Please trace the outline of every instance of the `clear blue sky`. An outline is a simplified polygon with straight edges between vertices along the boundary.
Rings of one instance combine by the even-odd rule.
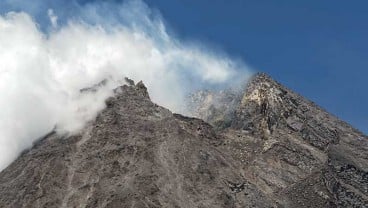
[[[343,0],[306,0],[302,1],[288,0],[271,1],[261,0],[144,0],[149,6],[156,9],[161,13],[167,24],[180,38],[185,39],[202,41],[219,48],[231,55],[242,59],[254,69],[267,73],[283,84],[302,95],[310,99],[329,111],[367,134],[368,130],[368,64],[368,0],[362,0],[347,1]],[[5,0],[5,5],[9,2],[18,2],[17,7],[11,8],[16,10],[22,8],[35,16],[44,15],[44,11],[50,7],[55,8],[62,7],[66,15],[79,10],[74,10],[77,4],[100,0],[71,0],[66,3],[62,1],[53,1],[45,2],[40,0],[31,2],[24,0]],[[1,13],[10,9],[4,5],[0,10]],[[105,2],[120,2],[120,0],[107,0]],[[42,13],[36,13],[39,9]]]
[[[253,0],[151,0],[146,2],[152,7],[157,8],[168,23],[178,35],[183,38],[202,40],[221,48],[230,54],[241,57],[244,61],[254,68],[267,73],[288,87],[308,98],[367,134],[368,128],[368,1],[360,0],[351,1],[333,0],[318,1],[320,0],[304,1],[287,0],[277,1]]]

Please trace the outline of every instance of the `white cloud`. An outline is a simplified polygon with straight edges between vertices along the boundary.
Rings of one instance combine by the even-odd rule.
[[[57,20],[58,22],[58,17],[55,15],[53,10],[52,9],[48,9],[48,16],[50,21],[53,28],[56,28],[58,25]]]
[[[0,157],[0,171],[17,157],[22,150],[30,147],[35,140],[53,129],[56,124],[59,132],[72,132],[78,130],[88,121],[93,119],[104,106],[104,100],[112,94],[111,90],[121,84],[124,77],[129,77],[136,81],[143,80],[147,86],[153,101],[176,112],[183,112],[185,109],[183,105],[185,96],[194,90],[205,87],[222,86],[247,78],[250,72],[240,63],[234,61],[224,55],[207,50],[197,44],[183,43],[169,35],[160,19],[150,19],[146,5],[142,10],[142,3],[122,8],[127,19],[135,22],[134,26],[121,23],[112,25],[110,21],[94,24],[90,24],[81,20],[69,20],[67,24],[58,26],[57,17],[51,9],[47,11],[52,24],[55,29],[48,33],[41,31],[36,21],[27,13],[16,13],[12,12],[0,16]],[[108,85],[102,88],[95,94],[80,94],[79,90],[97,83],[104,79],[108,79]],[[138,13],[144,17],[136,21]],[[88,12],[93,11],[90,7]]]

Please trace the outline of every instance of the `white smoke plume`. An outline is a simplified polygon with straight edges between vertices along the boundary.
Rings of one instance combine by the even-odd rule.
[[[33,8],[25,2],[6,0],[2,6],[0,19],[0,171],[6,167],[25,149],[31,147],[33,142],[57,126],[58,132],[72,132],[82,128],[87,121],[94,119],[98,112],[104,108],[104,100],[112,94],[112,89],[120,85],[123,78],[128,77],[136,81],[142,80],[147,85],[150,95],[154,102],[164,106],[175,112],[183,112],[185,109],[183,105],[185,96],[196,89],[220,87],[248,78],[251,72],[245,65],[238,61],[234,61],[222,53],[213,51],[197,43],[182,42],[167,32],[161,17],[140,1],[128,1],[124,3],[92,3],[81,5],[71,0],[68,8],[63,10],[56,8],[60,5],[41,5],[40,1],[32,1]],[[104,79],[108,80],[107,85],[95,93],[80,94],[80,89],[94,85]],[[47,16],[47,21],[39,17],[43,15]],[[102,16],[101,11],[111,11]],[[66,1],[51,1],[62,4]]]

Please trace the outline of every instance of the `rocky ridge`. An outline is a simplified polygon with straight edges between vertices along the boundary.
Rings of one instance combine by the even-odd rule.
[[[207,91],[198,93],[192,97],[191,107],[197,118],[186,117],[172,112],[151,102],[146,88],[142,82],[135,84],[131,81],[115,90],[115,96],[106,100],[106,109],[101,112],[96,119],[76,135],[58,135],[52,132],[43,138],[31,149],[25,152],[7,168],[0,173],[0,207],[202,207],[368,207],[368,138],[358,131],[304,98],[287,89],[264,74],[257,74],[248,84],[243,94],[228,91],[217,93]]]

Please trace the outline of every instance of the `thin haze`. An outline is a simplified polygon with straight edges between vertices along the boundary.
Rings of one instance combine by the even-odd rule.
[[[185,113],[184,99],[187,94],[201,88],[216,88],[228,86],[248,78],[251,72],[244,64],[237,60],[231,59],[223,53],[209,49],[197,42],[182,42],[167,32],[163,20],[157,11],[152,11],[143,1],[129,1],[122,3],[92,3],[81,5],[74,1],[54,1],[45,4],[42,0],[32,1],[7,0],[1,3],[0,32],[0,171],[16,158],[22,150],[31,147],[33,142],[54,128],[59,132],[71,133],[82,128],[85,123],[95,118],[98,112],[105,107],[104,100],[112,94],[112,89],[122,84],[125,76],[137,81],[142,80],[147,86],[153,101],[176,112]],[[94,85],[105,78],[108,84],[94,93],[80,93],[80,89]],[[69,2],[61,8],[57,6]]]

